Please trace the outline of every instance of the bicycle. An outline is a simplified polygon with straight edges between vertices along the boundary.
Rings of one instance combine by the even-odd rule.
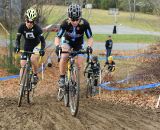
[[[58,101],[61,101],[64,97],[64,104],[67,108],[69,105],[71,113],[72,116],[76,116],[78,111],[79,105],[79,101],[80,87],[80,83],[79,70],[76,63],[75,62],[75,56],[77,56],[79,54],[87,54],[87,52],[83,50],[79,50],[81,51],[75,51],[67,52],[63,51],[65,52],[60,52],[58,58],[58,62],[60,59],[60,53],[68,53],[69,55],[68,59],[67,68],[65,79],[65,84],[64,88],[59,88],[58,91],[57,97]]]
[[[27,95],[27,103],[30,103],[30,94],[33,90],[33,82],[32,84],[33,76],[33,72],[31,64],[31,59],[30,59],[32,54],[36,54],[38,53],[26,51],[20,50],[20,52],[24,52],[27,53],[27,58],[26,63],[23,68],[22,75],[20,79],[20,93],[18,101],[18,107],[20,107],[22,102],[22,98],[26,96],[24,95]]]
[[[101,75],[102,73],[101,78],[103,81],[106,76],[109,77],[111,76],[111,73],[115,71],[115,66],[116,65],[112,66],[108,64],[105,64],[101,71]]]
[[[84,72],[84,77],[87,72],[87,78],[86,93],[86,98],[88,98],[90,96],[91,97],[96,95],[97,91],[98,83],[100,80],[99,81],[100,75],[100,69],[99,67],[99,71],[94,72],[96,71],[94,70],[93,70],[90,66],[88,70]]]

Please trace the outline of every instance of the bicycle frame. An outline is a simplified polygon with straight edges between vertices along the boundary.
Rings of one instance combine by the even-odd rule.
[[[69,52],[60,52],[63,53],[68,53],[69,55],[67,63],[67,67],[66,74],[67,77],[65,78],[66,80],[64,92],[64,100],[65,106],[66,106],[70,105],[70,109],[71,113],[72,116],[76,116],[77,112],[78,112],[79,102],[79,90],[80,92],[79,74],[77,64],[75,62],[76,59],[74,58],[79,54],[84,54],[88,52],[85,51],[73,51]],[[60,88],[59,88],[57,100],[58,98],[59,102],[62,98],[62,95],[59,94],[62,94],[63,90]],[[58,58],[60,57],[59,55]],[[59,62],[59,59],[58,60]]]
[[[32,85],[31,80],[33,73],[31,63],[31,59],[30,59],[32,54],[36,54],[33,52],[26,52],[27,54],[27,59],[25,65],[24,65],[22,74],[20,78],[20,95],[18,103],[19,108],[21,106],[22,98],[23,96],[24,98],[26,91],[27,93],[27,102],[30,103],[30,92],[32,89]],[[24,52],[26,51],[22,51],[20,52]]]

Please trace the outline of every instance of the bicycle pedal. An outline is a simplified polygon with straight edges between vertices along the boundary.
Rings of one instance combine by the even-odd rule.
[[[32,89],[35,89],[37,86],[38,85],[32,84]]]

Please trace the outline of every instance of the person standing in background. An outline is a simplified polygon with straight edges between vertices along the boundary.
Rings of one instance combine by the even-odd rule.
[[[111,54],[113,43],[111,35],[109,35],[107,40],[106,41],[105,45],[106,49],[106,64],[108,64],[108,58]]]

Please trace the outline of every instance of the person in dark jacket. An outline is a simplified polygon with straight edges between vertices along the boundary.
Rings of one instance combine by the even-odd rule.
[[[108,63],[108,58],[111,54],[113,44],[112,37],[109,35],[107,40],[106,41],[105,45],[106,51],[106,63]]]

